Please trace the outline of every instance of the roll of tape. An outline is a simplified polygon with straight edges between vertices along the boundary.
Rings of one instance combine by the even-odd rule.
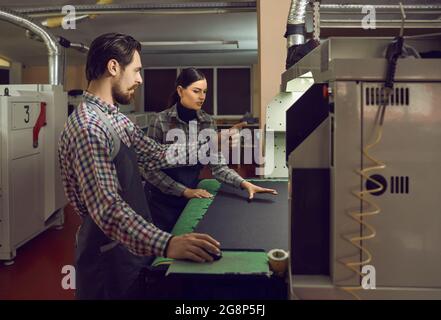
[[[288,267],[288,254],[285,250],[281,249],[273,249],[268,252],[268,257],[271,270],[276,273],[280,275],[283,275],[286,271]]]

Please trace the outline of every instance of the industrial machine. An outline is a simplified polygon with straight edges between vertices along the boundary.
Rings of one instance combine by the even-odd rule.
[[[47,229],[54,226],[62,226],[64,221],[63,209],[67,202],[64,193],[60,177],[57,153],[58,139],[67,117],[67,96],[60,85],[1,85],[0,90],[0,130],[1,134],[0,147],[1,170],[0,179],[1,183],[0,206],[0,260],[12,261],[15,257],[17,248]]]
[[[285,117],[287,109],[291,107],[295,101],[300,98],[307,89],[313,84],[313,80],[311,76],[307,74],[300,77],[299,81],[295,83],[295,85],[290,86],[288,90],[279,92],[269,103],[266,110],[265,133],[265,153],[264,174],[265,178],[269,179],[288,178],[288,168],[286,164],[286,121]]]
[[[421,58],[441,50],[441,35],[423,36],[404,37],[404,44],[407,54],[399,56],[396,65],[396,73],[389,77],[388,47],[398,39],[386,38],[328,38],[282,74],[282,90],[287,97],[292,89],[301,85],[304,77],[311,78],[314,82],[292,105],[286,112],[286,156],[290,185],[289,197],[290,223],[290,282],[292,299],[441,299],[441,217],[439,213],[441,182],[441,111],[438,104],[441,99],[441,60],[433,58]],[[385,88],[385,80],[394,80],[390,89]]]
[[[6,264],[12,263],[19,247],[50,227],[62,227],[64,220],[63,208],[67,203],[60,176],[58,157],[58,140],[67,118],[68,110],[68,95],[64,90],[65,48],[73,48],[85,53],[89,49],[84,44],[71,42],[62,37],[55,36],[37,22],[18,12],[5,8],[0,8],[0,20],[11,23],[25,30],[27,38],[44,42],[48,55],[48,84],[9,84],[0,86],[0,163],[0,260],[4,260]],[[80,92],[71,92],[71,98],[79,97]]]

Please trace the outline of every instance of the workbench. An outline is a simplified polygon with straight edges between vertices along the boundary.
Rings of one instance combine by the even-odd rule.
[[[197,186],[213,194],[213,199],[193,199],[187,204],[172,231],[175,236],[191,232],[207,233],[221,243],[222,259],[209,263],[200,263],[162,258],[156,258],[146,270],[144,276],[149,299],[287,299],[287,286],[285,278],[274,275],[269,269],[267,252],[273,248],[289,250],[289,229],[287,180],[249,180],[257,185],[278,190],[278,195],[264,194],[255,194],[254,199],[248,202],[248,192],[218,182],[213,179],[204,179]]]

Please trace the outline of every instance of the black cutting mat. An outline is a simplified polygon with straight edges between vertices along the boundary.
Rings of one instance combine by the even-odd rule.
[[[251,202],[247,202],[248,194],[245,190],[240,190],[230,186],[223,184],[203,218],[196,228],[194,232],[207,233],[221,243],[221,248],[234,249],[262,249],[266,251],[276,248],[288,250],[289,236],[288,202],[287,191],[287,182],[281,182],[259,181],[253,183],[262,187],[276,189],[279,195],[263,194],[255,194],[254,198]]]

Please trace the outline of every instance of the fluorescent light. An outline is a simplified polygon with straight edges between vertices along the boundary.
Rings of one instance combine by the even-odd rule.
[[[2,58],[0,58],[0,67],[8,67],[9,69],[10,65],[10,62]]]
[[[214,40],[216,41],[147,41],[141,42],[142,47],[143,46],[175,46],[204,45],[236,45],[238,49],[239,48],[239,44],[238,40],[234,41]]]

